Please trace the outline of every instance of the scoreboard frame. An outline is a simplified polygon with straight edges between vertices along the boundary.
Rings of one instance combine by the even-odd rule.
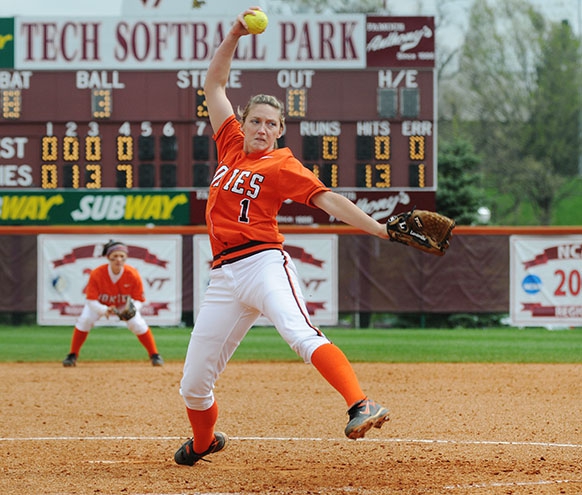
[[[80,67],[73,62],[49,71],[44,64],[20,62],[22,66],[0,71],[0,190],[90,190],[195,189],[208,187],[217,159],[203,91],[206,64],[193,63],[191,68],[162,69],[145,63],[143,68]],[[310,35],[308,20],[301,26],[306,37],[295,60],[285,67],[278,58],[270,67],[257,61],[262,37],[252,37],[253,61],[236,60],[229,76],[228,94],[235,107],[244,106],[252,94],[266,93],[276,96],[286,105],[286,130],[278,145],[287,147],[328,186],[338,190],[357,190],[425,194],[434,199],[437,183],[436,136],[436,90],[434,24],[433,17],[401,17],[363,16],[353,26],[365,25],[365,50],[351,45],[359,36],[342,33],[343,46],[331,47],[332,23],[317,22],[321,32],[328,29],[328,39],[319,40],[319,53],[365,52],[365,60],[331,60],[299,60]],[[336,24],[347,32],[350,18],[339,16]],[[288,31],[288,21],[272,19],[272,24]],[[65,53],[78,53],[69,47]],[[32,21],[20,25],[35,26]],[[97,33],[97,21],[91,25]]]

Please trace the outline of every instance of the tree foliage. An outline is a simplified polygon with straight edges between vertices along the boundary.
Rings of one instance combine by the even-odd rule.
[[[579,68],[578,64],[579,42],[574,36],[571,28],[566,22],[552,25],[549,34],[542,47],[536,73],[536,85],[531,95],[532,109],[526,130],[524,151],[533,156],[548,167],[552,173],[566,177],[576,176],[578,172],[578,149],[580,94],[578,74]]]
[[[468,31],[463,48],[460,63],[460,83],[468,93],[463,110],[462,120],[474,123],[469,127],[474,145],[483,155],[483,173],[492,180],[500,182],[503,191],[510,182],[500,181],[512,171],[511,165],[521,158],[523,125],[529,117],[529,95],[533,92],[536,50],[541,33],[537,17],[531,14],[529,4],[522,0],[509,0],[501,6],[491,5],[489,1],[474,2],[470,17]]]
[[[479,183],[477,171],[480,161],[469,141],[461,138],[457,138],[441,144],[438,157],[438,188],[436,200],[437,212],[455,219],[457,225],[470,225],[476,223],[477,212],[482,200],[482,195]]]
[[[498,218],[510,223],[524,203],[529,203],[537,214],[537,224],[549,224],[562,184],[576,173],[579,147],[578,125],[580,110],[579,85],[579,45],[568,25],[549,23],[525,0],[484,1],[474,2],[460,62],[461,81],[467,92],[464,102],[462,117],[475,148],[483,158],[481,170],[485,186],[505,199],[492,206]]]

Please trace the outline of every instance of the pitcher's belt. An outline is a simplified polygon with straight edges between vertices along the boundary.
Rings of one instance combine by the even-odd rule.
[[[213,257],[212,268],[218,268],[222,265],[235,262],[257,253],[270,249],[282,249],[282,244],[274,242],[275,243],[260,241],[249,241],[249,242],[241,245],[226,249]]]

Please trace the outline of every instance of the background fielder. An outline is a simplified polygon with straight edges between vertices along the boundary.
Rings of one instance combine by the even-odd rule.
[[[108,259],[109,263],[101,265],[91,271],[85,293],[87,299],[80,316],[76,322],[72,337],[70,351],[63,361],[63,367],[75,367],[81,349],[87,338],[90,331],[98,320],[105,316],[117,315],[126,322],[128,329],[134,333],[147,351],[153,366],[162,366],[164,362],[158,351],[154,337],[148,325],[139,311],[145,299],[142,279],[138,271],[133,267],[126,264],[128,248],[123,242],[110,240],[103,248],[103,255]],[[124,313],[126,307],[128,312]]]

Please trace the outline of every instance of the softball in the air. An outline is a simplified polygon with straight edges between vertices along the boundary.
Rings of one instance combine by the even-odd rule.
[[[262,11],[258,10],[254,10],[255,15],[249,14],[244,15],[244,19],[248,27],[248,32],[255,35],[264,32],[268,24],[268,19],[266,14]]]

